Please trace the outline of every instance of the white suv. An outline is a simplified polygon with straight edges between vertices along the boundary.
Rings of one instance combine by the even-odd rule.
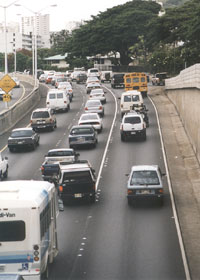
[[[135,137],[139,136],[141,140],[145,141],[146,139],[146,123],[145,123],[142,115],[134,111],[126,114],[125,114],[122,120],[122,122],[120,126],[121,141],[126,141],[128,137],[129,138]]]

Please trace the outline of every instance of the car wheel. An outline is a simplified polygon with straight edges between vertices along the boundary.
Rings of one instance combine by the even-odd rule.
[[[32,147],[31,147],[33,151],[35,150],[36,146],[35,142],[33,145],[32,143]]]
[[[46,267],[46,268],[44,272],[42,273],[41,278],[45,280],[49,278],[49,268],[48,261]]]
[[[55,128],[57,128],[57,122],[55,122],[54,127]]]
[[[121,134],[121,141],[124,142],[125,142],[126,139],[124,134]]]
[[[89,200],[91,203],[95,203],[96,199],[96,197],[94,193],[89,199]]]
[[[146,141],[146,131],[142,133],[141,138],[143,141]]]
[[[3,179],[2,172],[0,172],[0,181],[4,180]]]
[[[127,197],[128,205],[132,205],[132,199],[129,197]]]
[[[6,169],[6,170],[3,175],[4,178],[7,178],[8,176],[8,165]]]

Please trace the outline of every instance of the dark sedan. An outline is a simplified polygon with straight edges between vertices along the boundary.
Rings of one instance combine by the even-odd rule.
[[[95,147],[98,142],[97,135],[97,133],[95,129],[92,125],[77,125],[72,127],[69,136],[69,144],[70,148],[73,148],[81,146],[91,146]]]
[[[8,147],[11,153],[12,151],[19,149],[30,148],[33,150],[39,145],[39,141],[40,137],[32,128],[20,128],[12,130],[10,137],[8,139]]]

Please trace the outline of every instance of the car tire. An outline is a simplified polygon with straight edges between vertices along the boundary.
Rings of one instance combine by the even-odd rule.
[[[14,151],[14,148],[9,147],[9,151],[12,152]]]
[[[141,137],[142,141],[146,141],[146,132],[147,131],[143,132]]]
[[[90,198],[89,196],[89,202],[94,203],[95,203],[96,199],[95,193],[94,196],[93,194]]]
[[[126,138],[124,134],[122,132],[121,137],[121,141],[124,142],[126,141]]]
[[[33,143],[35,144],[31,144],[33,145],[31,147],[34,152],[35,149],[37,144]]]
[[[8,176],[8,167],[7,165],[6,170],[3,175],[3,178],[7,178]]]
[[[128,205],[131,206],[132,206],[133,203],[131,202],[133,202],[131,198],[129,197],[127,197]]]

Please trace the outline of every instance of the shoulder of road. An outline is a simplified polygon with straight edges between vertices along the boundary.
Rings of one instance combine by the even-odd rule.
[[[153,101],[156,107],[158,112],[166,155],[172,187],[180,226],[187,259],[190,272],[191,278],[195,280],[200,279],[200,206],[200,167],[182,122],[174,105],[166,95],[163,87],[150,87],[149,91],[149,95]]]

